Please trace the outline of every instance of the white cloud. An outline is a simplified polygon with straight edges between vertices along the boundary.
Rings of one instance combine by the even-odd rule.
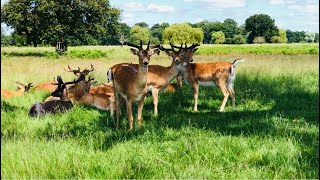
[[[144,9],[143,4],[136,2],[132,2],[124,4],[124,7],[123,8],[128,11],[143,11]]]
[[[174,11],[174,7],[167,5],[159,5],[152,3],[145,5],[141,3],[135,2],[129,2],[131,3],[126,3],[123,8],[127,11],[136,12],[138,11],[143,12],[152,12],[165,13],[172,12]]]
[[[309,4],[305,5],[289,5],[288,8],[289,9],[296,11],[298,14],[299,15],[317,15],[318,17],[319,11],[319,6],[314,4]]]
[[[194,2],[198,4],[203,4],[203,6],[211,8],[223,8],[238,7],[242,7],[246,6],[246,0],[183,0],[186,2]]]
[[[129,13],[123,13],[123,17],[122,22],[127,24],[130,25],[134,24],[135,23],[135,19],[133,14]]]
[[[147,9],[148,11],[157,12],[172,12],[174,11],[174,7],[166,5],[157,5],[152,3],[148,5]]]

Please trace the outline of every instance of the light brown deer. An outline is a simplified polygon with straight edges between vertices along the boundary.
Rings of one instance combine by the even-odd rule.
[[[20,82],[16,82],[18,89],[17,91],[13,91],[5,89],[1,89],[1,97],[8,98],[10,98],[16,96],[20,96],[27,92],[29,92],[30,88],[33,87],[32,83],[28,83],[26,86],[25,84]]]
[[[129,127],[131,130],[133,126],[132,107],[132,102],[138,102],[138,124],[140,128],[142,121],[142,113],[144,102],[145,97],[147,94],[147,81],[148,67],[151,56],[161,51],[157,48],[153,50],[150,50],[150,40],[145,51],[142,47],[142,41],[140,41],[140,46],[129,43],[127,43],[128,46],[135,47],[129,49],[133,54],[138,56],[139,60],[139,66],[137,69],[127,64],[118,64],[111,67],[108,72],[109,79],[111,79],[113,83],[114,89],[114,93],[116,105],[117,118],[116,127],[117,128],[119,127],[120,109],[120,96],[124,98],[126,102],[128,118],[129,120]]]
[[[231,96],[232,104],[233,111],[235,107],[235,94],[233,88],[233,83],[235,79],[235,68],[236,64],[240,63],[245,61],[245,59],[236,59],[233,63],[225,62],[198,63],[189,63],[193,61],[193,54],[198,49],[194,47],[198,46],[194,44],[192,46],[183,48],[183,52],[182,65],[180,68],[180,70],[186,82],[191,85],[193,89],[194,101],[194,105],[193,110],[197,112],[197,106],[199,86],[204,86],[211,87],[218,86],[222,92],[224,96],[224,98],[220,107],[219,111],[223,112],[227,101],[229,96]]]

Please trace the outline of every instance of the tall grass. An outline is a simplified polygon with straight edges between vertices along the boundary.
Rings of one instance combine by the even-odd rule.
[[[319,171],[319,64],[318,55],[280,55],[228,54],[226,55],[196,55],[193,59],[197,62],[226,61],[232,62],[234,59],[243,57],[247,60],[237,66],[237,75],[234,88],[236,93],[236,110],[232,112],[230,100],[226,106],[226,112],[220,114],[217,110],[222,100],[222,93],[216,88],[200,88],[198,108],[198,112],[192,112],[193,97],[191,88],[184,84],[183,88],[175,93],[161,93],[159,101],[159,116],[154,118],[152,100],[149,96],[145,103],[143,118],[143,128],[139,129],[136,122],[134,130],[129,133],[127,118],[122,116],[120,130],[115,130],[115,122],[110,113],[87,106],[75,105],[74,109],[64,114],[50,115],[40,118],[29,118],[27,115],[32,103],[42,100],[48,95],[44,92],[32,92],[20,97],[9,99],[1,99],[1,173],[3,178],[58,178],[62,179],[77,178],[112,178],[140,179],[163,178],[169,179],[180,178],[204,179],[223,178],[233,179],[238,178],[263,179],[267,178],[296,179],[319,179]],[[84,68],[94,64],[95,70],[92,74],[99,82],[106,81],[106,71],[113,64],[123,62],[136,62],[137,58],[126,52],[130,50],[113,47],[118,51],[123,52],[123,57],[115,54],[106,58],[93,59],[61,57],[57,59],[48,59],[44,57],[6,57],[1,60],[1,88],[13,89],[16,80],[37,83],[51,79],[57,75],[62,75],[63,79],[72,80],[74,75],[63,70],[67,66]],[[170,60],[164,53],[151,58],[151,63],[169,66]],[[134,117],[138,108],[134,107]]]

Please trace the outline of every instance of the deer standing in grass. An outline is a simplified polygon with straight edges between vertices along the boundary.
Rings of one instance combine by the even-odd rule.
[[[138,56],[139,60],[139,68],[137,69],[127,64],[119,64],[115,65],[109,69],[108,74],[108,78],[112,80],[114,88],[114,92],[116,107],[117,118],[116,127],[117,128],[119,127],[120,109],[120,96],[124,98],[126,102],[128,118],[129,120],[129,127],[131,130],[133,126],[132,107],[132,102],[138,102],[138,124],[141,128],[142,120],[142,113],[144,102],[145,97],[147,94],[147,81],[148,67],[151,56],[161,51],[157,48],[153,50],[150,50],[150,40],[145,51],[142,46],[142,41],[140,41],[140,46],[129,43],[126,44],[135,48],[130,48],[130,50],[133,54]]]
[[[231,96],[232,104],[233,111],[235,107],[235,94],[233,88],[233,83],[235,79],[235,67],[238,63],[246,61],[243,59],[236,59],[233,63],[225,62],[198,63],[189,63],[193,61],[193,53],[196,52],[198,45],[193,44],[189,47],[186,47],[182,49],[184,53],[182,60],[182,64],[180,70],[186,82],[192,86],[193,90],[194,101],[194,105],[193,110],[197,111],[198,94],[199,90],[199,85],[204,86],[211,87],[218,86],[222,92],[224,96],[222,103],[219,110],[221,112],[223,112],[227,101],[229,96]]]
[[[152,93],[153,102],[154,106],[154,115],[157,116],[158,114],[158,106],[159,92],[163,90],[171,92],[177,91],[175,90],[178,89],[179,85],[171,84],[170,83],[173,79],[177,77],[179,73],[180,60],[181,54],[181,49],[177,51],[175,51],[172,44],[170,42],[171,49],[163,48],[165,47],[158,45],[152,47],[158,48],[163,51],[165,51],[168,56],[172,57],[172,62],[170,66],[169,67],[165,67],[160,65],[149,65],[148,67],[147,80],[147,86],[148,92]],[[126,63],[122,63],[122,65],[127,65],[133,67],[137,70],[139,68],[139,64]]]
[[[27,92],[29,92],[30,88],[33,86],[32,83],[29,83],[26,85],[20,82],[16,82],[18,89],[17,91],[12,91],[5,89],[1,89],[1,97],[10,98],[16,96],[20,96]]]

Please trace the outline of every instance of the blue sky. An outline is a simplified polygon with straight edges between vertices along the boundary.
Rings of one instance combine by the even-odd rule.
[[[187,22],[194,23],[204,20],[222,22],[228,18],[234,19],[239,25],[243,25],[248,17],[255,14],[268,14],[271,18],[275,20],[276,26],[282,29],[289,29],[295,31],[300,31],[319,32],[319,0],[159,0],[110,0],[111,6],[122,9],[121,17],[121,21],[127,23],[130,27],[139,22],[146,22],[151,28],[153,24],[167,22],[170,24]],[[1,0],[1,4],[2,4],[8,0]]]

